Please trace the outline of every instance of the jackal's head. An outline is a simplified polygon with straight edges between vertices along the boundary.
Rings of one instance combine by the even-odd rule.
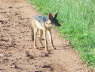
[[[48,16],[51,22],[51,24],[57,26],[61,26],[58,21],[57,18],[58,13],[57,13],[54,15],[53,16],[50,12]]]

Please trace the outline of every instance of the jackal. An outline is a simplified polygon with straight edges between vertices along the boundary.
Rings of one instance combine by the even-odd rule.
[[[40,36],[40,38],[39,38],[41,45],[43,45],[42,40],[42,36],[44,36],[45,42],[45,49],[48,53],[48,46],[47,42],[47,38],[48,36],[50,41],[52,45],[53,50],[54,49],[56,49],[54,46],[52,36],[51,30],[53,26],[60,26],[60,23],[59,25],[57,18],[56,20],[57,14],[57,12],[54,16],[50,13],[49,12],[48,16],[37,16],[33,17],[32,22],[32,30],[33,34],[32,35],[32,39],[34,42],[34,48],[36,48],[36,43],[37,33],[39,30]]]

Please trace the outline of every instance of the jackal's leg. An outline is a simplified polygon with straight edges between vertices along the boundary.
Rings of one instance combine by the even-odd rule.
[[[45,51],[48,51],[47,39],[46,34],[46,30],[44,30],[44,34],[45,42]]]
[[[34,41],[34,32],[32,28],[31,31],[32,29],[31,35],[32,33],[32,41]]]
[[[36,48],[36,43],[37,33],[37,29],[34,29],[34,48]]]
[[[53,50],[54,49],[56,49],[54,46],[53,42],[52,37],[51,31],[48,30],[47,32],[49,37],[50,42],[51,42]]]
[[[43,48],[42,38],[43,32],[44,31],[40,30],[40,42]]]

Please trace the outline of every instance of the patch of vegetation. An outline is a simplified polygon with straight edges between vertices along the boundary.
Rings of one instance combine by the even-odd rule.
[[[30,2],[36,6],[39,11],[43,14],[48,14],[49,12],[54,13],[58,12],[58,17],[57,17],[62,26],[58,28],[58,29],[62,35],[64,35],[65,38],[69,40],[70,40],[72,46],[80,52],[80,55],[83,60],[86,61],[89,66],[95,67],[95,0],[29,0]]]

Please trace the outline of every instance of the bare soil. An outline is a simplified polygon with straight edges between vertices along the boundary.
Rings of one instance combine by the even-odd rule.
[[[33,49],[33,43],[31,35],[32,32],[31,31],[30,24],[31,26],[31,17],[35,15],[39,15],[41,13],[39,13],[34,9],[32,5],[31,5],[27,2],[24,0],[0,0],[0,72],[95,72],[95,71],[92,70],[88,68],[86,64],[82,61],[80,59],[78,52],[73,49],[69,44],[69,41],[65,40],[64,38],[60,37],[60,36],[56,29],[55,31],[53,28],[52,32],[53,36],[54,44],[57,49],[52,51],[51,46],[49,43],[49,47],[51,50],[51,54],[47,55],[44,51],[44,48],[40,50],[38,49]],[[38,43],[37,42],[39,48],[40,46],[39,41]]]

